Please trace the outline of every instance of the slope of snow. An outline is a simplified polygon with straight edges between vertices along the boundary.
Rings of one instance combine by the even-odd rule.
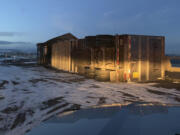
[[[42,67],[28,67],[6,66],[0,66],[0,128],[8,130],[7,134],[19,135],[23,134],[34,126],[38,124],[43,120],[55,114],[63,111],[66,109],[71,109],[74,105],[78,105],[84,108],[106,104],[126,104],[132,102],[153,102],[157,103],[179,105],[180,101],[176,100],[180,98],[180,91],[173,89],[157,88],[153,86],[153,84],[122,83],[98,82],[94,80],[84,78],[84,77],[74,74],[57,71],[50,70]],[[22,121],[18,120],[21,119]]]

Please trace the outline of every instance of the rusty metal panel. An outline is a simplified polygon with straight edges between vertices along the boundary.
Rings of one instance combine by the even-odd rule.
[[[103,64],[103,50],[100,48],[95,48],[94,51],[94,61],[95,59],[94,63],[96,67],[101,67]]]
[[[108,35],[97,35],[96,38],[96,46],[106,47],[108,48],[111,47],[109,48],[115,47],[114,40],[114,36]]]
[[[142,35],[141,44],[141,51],[142,49],[141,53],[142,52],[141,56],[141,60],[146,61],[147,59],[147,51],[148,45],[147,41],[148,43],[147,37],[143,36]]]
[[[90,47],[95,47],[96,45],[96,36],[89,36],[85,38],[86,46],[92,48]]]
[[[139,59],[139,38],[141,37],[135,36],[131,36],[131,61],[138,61]]]
[[[70,57],[70,42],[66,41],[60,41],[62,42],[58,42],[54,44],[53,43],[52,49],[53,47],[52,51],[53,55],[52,56],[52,66],[55,68],[66,71],[69,71],[70,67],[69,63]]]
[[[148,54],[147,50],[148,46],[148,41],[146,36],[142,36],[141,41],[141,81],[147,81],[147,69],[148,71],[147,67],[147,63],[148,57],[147,52]]]
[[[79,40],[77,40],[79,41],[75,43],[74,48],[73,46],[71,52],[72,60],[73,60],[75,65],[80,66],[84,66],[82,65],[86,66],[91,64],[91,52],[90,48],[87,47],[85,43],[85,40],[81,40],[83,39]]]
[[[127,39],[121,38],[120,38],[118,43],[119,43],[118,49],[119,53],[119,66],[120,68],[124,68],[124,64],[125,58],[124,60],[125,56],[124,58],[125,54],[125,40]]]
[[[139,56],[140,52],[140,44],[141,46],[140,39],[142,37],[136,36],[131,36],[131,57],[130,72],[131,72],[130,75],[131,81],[138,81],[140,76],[139,67],[139,63],[140,57],[139,59],[140,54]]]
[[[147,79],[150,80],[156,80],[161,77],[162,64],[163,56],[164,56],[163,52],[163,48],[164,44],[162,46],[162,37],[149,36],[133,35],[131,37],[131,80],[134,81],[146,81]],[[138,79],[132,76],[135,74],[138,73]]]
[[[149,59],[150,65],[150,70],[149,68],[150,72],[149,70],[150,74],[150,80],[156,80],[161,77],[161,64],[162,56],[161,58],[162,49],[161,42],[163,42],[159,39],[152,38],[149,40],[150,46],[149,51],[150,55],[149,53],[150,57]]]
[[[114,40],[115,42],[115,40],[114,36],[110,35],[99,35],[95,36],[88,36],[85,38],[86,42],[86,46],[91,47],[89,48],[96,47],[115,47]]]
[[[115,65],[115,54],[114,56],[115,52],[115,48],[105,48],[105,64],[106,68],[108,66],[114,67]]]

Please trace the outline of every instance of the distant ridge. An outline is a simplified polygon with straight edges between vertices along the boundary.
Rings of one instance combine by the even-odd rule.
[[[26,42],[16,42],[4,41],[0,41],[0,52],[10,52],[8,51],[14,52],[12,51],[17,52],[31,53],[35,53],[36,51],[36,45],[32,43]]]
[[[16,42],[4,41],[0,41],[0,45],[15,44],[31,44],[33,43],[25,42]]]

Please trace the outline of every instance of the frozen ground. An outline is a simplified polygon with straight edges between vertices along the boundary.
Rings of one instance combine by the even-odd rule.
[[[3,130],[8,132],[5,134],[14,135],[22,135],[33,127],[37,125],[42,121],[47,119],[55,114],[68,110],[84,108],[93,106],[97,106],[105,104],[126,104],[132,102],[149,102],[176,105],[180,105],[180,91],[173,88],[162,88],[158,85],[153,83],[144,84],[136,83],[123,83],[115,84],[117,83],[100,82],[94,81],[96,80],[87,79],[81,76],[69,73],[47,69],[42,67],[34,66],[6,66],[0,65],[0,130],[1,128],[0,135]],[[180,84],[175,84],[179,86]]]

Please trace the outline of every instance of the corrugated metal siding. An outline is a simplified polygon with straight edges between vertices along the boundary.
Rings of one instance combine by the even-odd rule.
[[[149,59],[150,65],[150,70],[149,68],[150,76],[150,80],[156,80],[156,79],[161,77],[161,62],[162,58],[161,55],[162,49],[161,42],[163,42],[159,39],[155,39],[151,38],[149,41],[150,45],[149,48],[150,46],[150,52],[149,50],[150,55]]]
[[[59,42],[53,45],[52,48],[52,67],[62,70],[67,71],[71,70],[70,69],[70,56],[71,58],[70,53],[70,45],[69,43],[71,42],[65,41],[61,42]]]
[[[83,39],[76,41],[72,42],[71,54],[72,58],[72,71],[75,72],[80,72],[80,73],[84,72],[84,67],[90,66],[91,62],[91,52],[90,48],[87,48],[85,42],[85,40],[81,40]]]
[[[156,80],[162,77],[162,62],[164,54],[163,53],[163,45],[164,47],[163,41],[163,37],[144,36],[131,36],[131,80],[134,81],[139,81]],[[133,75],[133,74],[138,73],[138,78],[134,78]]]
[[[155,80],[159,78],[164,76],[163,62],[164,54],[164,37],[147,36],[135,35],[119,35],[115,36],[103,35],[96,36],[89,36],[84,39],[76,40],[59,40],[50,45],[47,46],[47,52],[44,45],[39,48],[38,49],[40,53],[40,60],[43,63],[49,63],[49,58],[51,61],[51,66],[58,69],[66,71],[76,72],[81,74],[85,74],[87,76],[94,77],[99,79],[99,76],[103,79],[107,80],[111,78],[111,80],[122,81],[142,81]],[[103,73],[107,73],[104,77]]]

